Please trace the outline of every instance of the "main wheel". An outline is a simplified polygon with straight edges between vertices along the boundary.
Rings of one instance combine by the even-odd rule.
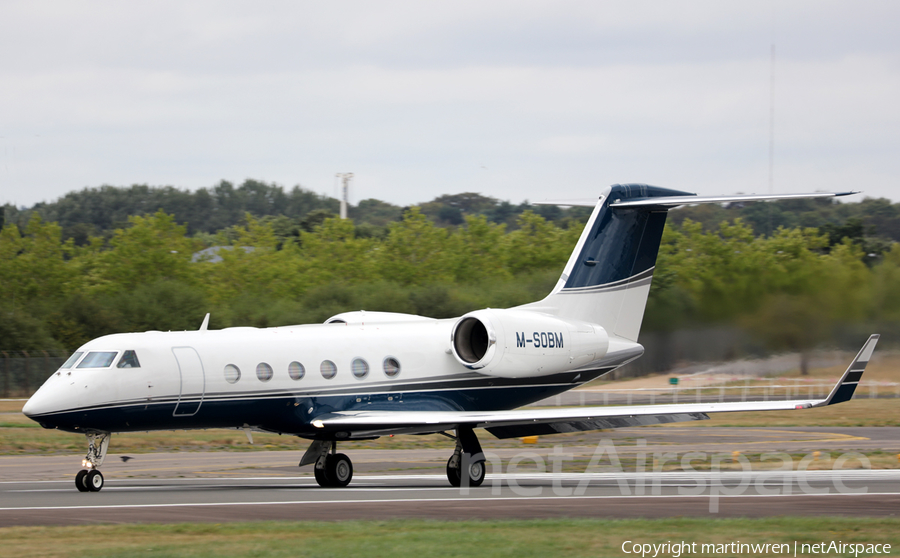
[[[331,483],[327,473],[327,461],[325,468],[320,469],[317,467],[314,468],[314,472],[315,478],[320,487],[330,487]]]
[[[474,487],[478,487],[484,482],[486,475],[485,461],[476,461],[469,464],[468,470],[469,482],[469,486]]]
[[[461,478],[460,471],[458,467],[452,467],[451,462],[453,458],[451,457],[447,463],[446,472],[448,480],[453,487],[461,487]]]
[[[334,455],[327,455],[326,460],[325,468],[327,472],[328,481],[331,481],[331,486],[338,487],[345,487],[350,483],[353,474],[352,461],[344,454],[336,454]]]
[[[486,475],[485,461],[475,461],[468,464],[468,485],[471,487],[478,487],[484,482]],[[462,484],[462,475],[461,468],[451,467],[452,456],[448,461],[446,471],[448,480],[453,487],[460,487]]]
[[[86,477],[85,482],[89,491],[95,492],[99,492],[102,488],[104,484],[104,479],[102,474],[97,470],[92,470],[88,472]]]
[[[89,489],[85,478],[88,474],[88,470],[81,470],[76,474],[75,483],[77,488],[79,492],[85,492],[89,491]]]

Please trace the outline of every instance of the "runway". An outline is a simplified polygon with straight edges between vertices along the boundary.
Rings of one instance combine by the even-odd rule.
[[[552,474],[496,475],[479,488],[452,488],[442,475],[359,475],[349,488],[321,489],[311,477],[274,478],[270,477],[110,480],[100,493],[78,493],[68,481],[0,482],[0,526],[192,521],[217,522],[277,519],[307,520],[378,519],[405,517],[444,519],[584,517],[664,517],[675,516],[754,517],[774,515],[845,515],[890,516],[900,513],[900,470],[857,470],[840,472],[812,471],[802,473],[742,472]]]
[[[590,438],[567,439],[578,445],[498,447],[484,449],[495,460],[484,486],[467,489],[451,488],[442,471],[450,449],[382,450],[346,450],[357,471],[349,488],[323,489],[314,482],[310,467],[296,468],[303,451],[207,452],[137,454],[127,461],[112,453],[102,467],[107,483],[100,493],[78,493],[72,483],[81,455],[0,456],[0,526],[152,522],[220,522],[258,520],[316,520],[405,518],[472,519],[582,517],[618,518],[691,516],[704,517],[755,517],[781,515],[893,516],[900,512],[900,469],[849,469],[858,465],[849,460],[845,470],[776,471],[600,472],[586,467],[601,438],[612,439],[623,462],[643,453],[703,451],[730,456],[729,451],[749,452],[834,450],[866,452],[876,448],[895,452],[900,443],[900,428],[817,429],[799,428],[644,428],[592,434]],[[554,469],[552,452],[561,450],[574,457],[569,469]],[[523,466],[514,471],[509,464],[519,458]],[[504,473],[493,474],[501,460]]]

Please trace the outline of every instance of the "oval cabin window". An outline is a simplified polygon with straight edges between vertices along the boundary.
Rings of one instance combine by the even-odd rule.
[[[294,361],[289,364],[288,369],[289,377],[293,380],[299,380],[303,378],[305,374],[305,368],[301,363]]]
[[[352,374],[358,379],[363,379],[368,375],[369,371],[369,365],[364,359],[360,358],[356,358],[352,361],[351,368]]]
[[[265,363],[259,363],[256,369],[257,376],[260,381],[265,382],[269,381],[273,376],[273,369],[269,364]]]
[[[224,367],[224,375],[227,382],[231,384],[235,384],[240,379],[241,375],[240,369],[235,365],[229,364]]]
[[[399,361],[393,357],[388,357],[384,359],[383,366],[385,375],[392,378],[398,376],[401,369]]]
[[[329,379],[334,378],[337,372],[337,368],[334,362],[326,360],[321,363],[320,368],[321,373],[324,378]]]

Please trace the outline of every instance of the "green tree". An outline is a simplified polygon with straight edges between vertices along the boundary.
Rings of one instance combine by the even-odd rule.
[[[880,322],[889,322],[900,323],[900,243],[894,243],[890,251],[886,253],[882,262],[872,270],[872,301],[871,305],[873,317]]]
[[[72,243],[61,244],[61,228],[55,223],[44,223],[39,215],[35,213],[31,217],[23,234],[19,233],[18,227],[14,224],[7,225],[0,232],[0,298],[12,307],[36,301],[45,302],[57,300],[78,288],[79,278],[70,273],[66,257],[73,249]]]
[[[135,216],[129,218],[130,227],[116,230],[110,242],[110,249],[97,256],[92,279],[97,289],[109,292],[127,291],[139,285],[164,280],[178,280],[189,284],[195,282],[196,277],[190,261],[197,245],[186,235],[186,227],[177,224],[172,216],[160,211],[147,217]]]
[[[406,212],[402,221],[391,224],[387,238],[382,242],[374,255],[376,269],[382,279],[404,285],[419,285],[436,282],[447,282],[452,280],[452,255],[445,252],[448,236],[447,231],[437,227],[420,212],[418,208],[414,207]]]
[[[328,218],[313,232],[301,232],[301,246],[297,254],[305,283],[311,285],[320,285],[331,282],[354,283],[372,280],[376,272],[372,257],[373,240],[366,238],[356,238],[354,223],[350,219]]]
[[[453,276],[456,283],[474,283],[486,280],[510,280],[512,276],[508,269],[508,254],[504,249],[504,241],[505,225],[490,223],[484,215],[468,216],[465,220],[466,225],[457,230],[448,240],[448,249],[454,253],[454,262]]]
[[[576,232],[572,229],[561,229],[530,210],[526,210],[519,217],[517,223],[519,228],[507,235],[504,251],[507,255],[509,270],[516,275],[554,268],[561,270],[567,261],[581,231]]]

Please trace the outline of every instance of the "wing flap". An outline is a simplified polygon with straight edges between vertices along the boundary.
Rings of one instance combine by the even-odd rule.
[[[500,439],[540,435],[545,435],[637,426],[642,426],[700,420],[709,420],[709,416],[704,413],[679,413],[681,414],[651,415],[620,417],[612,417],[589,420],[522,424],[505,426],[487,427],[488,432]]]

